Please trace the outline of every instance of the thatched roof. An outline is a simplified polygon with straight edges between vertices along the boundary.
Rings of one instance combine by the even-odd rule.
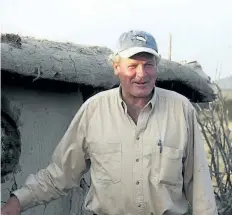
[[[191,69],[199,75],[204,79],[210,81],[211,78],[204,72],[202,67],[199,62],[195,61],[190,61],[182,63],[182,65],[186,66],[186,67]]]
[[[40,40],[29,37],[20,37],[17,35],[7,34],[1,36],[1,53],[2,57],[1,66],[1,70],[26,76],[34,77],[34,81],[41,79],[47,79],[71,83],[75,83],[94,86],[92,87],[101,87],[105,89],[109,89],[119,85],[119,81],[117,77],[114,76],[113,70],[108,60],[108,56],[113,52],[109,48],[96,46],[87,46],[68,43],[62,43],[45,40]],[[191,68],[188,67],[175,62],[162,59],[159,64],[159,71],[158,75],[157,86],[167,89],[173,90],[184,95],[194,102],[206,102],[214,100],[214,95],[209,80],[200,75]]]

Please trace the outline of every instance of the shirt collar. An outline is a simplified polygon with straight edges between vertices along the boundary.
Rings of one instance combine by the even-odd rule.
[[[127,113],[127,106],[123,99],[122,98],[122,89],[120,84],[119,88],[119,92],[118,92],[120,103],[122,107],[124,112]],[[154,108],[157,95],[157,89],[156,91],[154,86],[152,98],[150,100],[147,104],[146,106],[150,105],[149,106],[151,107],[151,110]]]
[[[124,113],[127,113],[127,106],[123,99],[122,98],[122,89],[120,84],[119,89],[119,91],[118,92],[120,104],[123,109]]]

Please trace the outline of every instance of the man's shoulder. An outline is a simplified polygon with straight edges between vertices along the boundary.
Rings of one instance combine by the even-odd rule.
[[[86,100],[83,105],[86,107],[91,107],[96,106],[94,107],[101,105],[103,105],[107,103],[110,103],[116,99],[114,98],[116,98],[119,91],[119,87],[107,90],[102,91],[97,93]]]
[[[191,104],[188,98],[181,94],[174,91],[161,88],[157,87],[156,86],[157,91],[157,95],[159,98],[163,98],[168,102],[174,102],[181,103],[188,106],[190,104]]]

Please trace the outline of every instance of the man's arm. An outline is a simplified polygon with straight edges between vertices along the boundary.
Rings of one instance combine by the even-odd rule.
[[[84,105],[83,105],[75,116],[65,134],[56,148],[54,152],[52,157],[52,161],[46,169],[42,169],[35,174],[31,174],[27,179],[24,185],[20,189],[13,192],[13,193],[18,199],[20,203],[22,212],[32,207],[42,204],[47,203],[62,196],[67,194],[70,189],[78,186],[81,177],[84,173],[88,171],[88,166],[87,162],[88,154],[88,148],[85,141],[86,134],[87,120],[86,113]]]
[[[190,102],[187,112],[188,118],[187,116],[188,126],[188,140],[186,150],[186,155],[184,163],[184,189],[186,196],[188,200],[192,205],[193,215],[197,215],[201,214],[208,215],[218,215],[213,188],[207,161],[200,129],[199,130],[199,125],[197,121],[196,112]]]

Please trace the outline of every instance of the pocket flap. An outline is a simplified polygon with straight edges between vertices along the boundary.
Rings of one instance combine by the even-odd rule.
[[[165,155],[166,156],[171,159],[178,159],[183,157],[183,150],[170,147],[166,146],[163,146],[163,152]]]

